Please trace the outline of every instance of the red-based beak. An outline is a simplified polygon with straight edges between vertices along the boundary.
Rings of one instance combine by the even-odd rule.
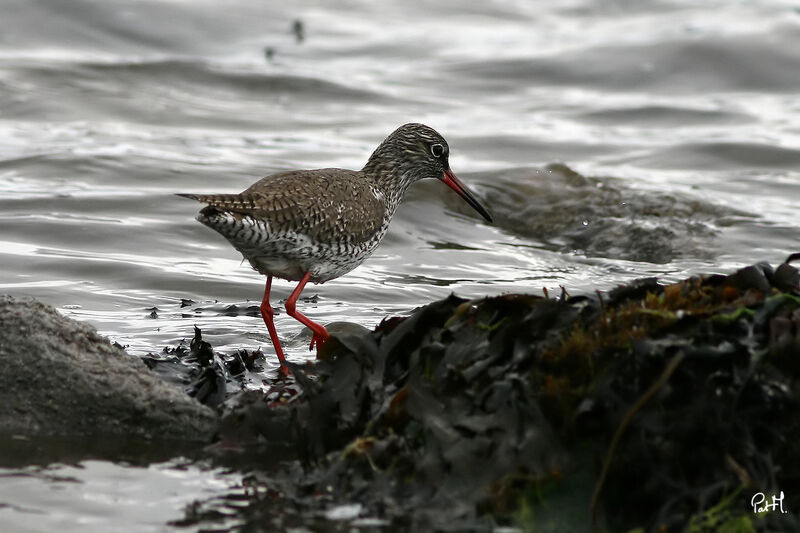
[[[474,195],[456,176],[449,168],[444,173],[444,174],[441,180],[458,194],[472,207],[489,222],[494,221],[486,209],[477,199]]]

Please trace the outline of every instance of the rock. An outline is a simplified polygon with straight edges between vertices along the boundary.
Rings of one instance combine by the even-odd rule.
[[[4,295],[0,297],[0,389],[0,433],[27,435],[116,437],[194,441],[209,441],[216,429],[216,416],[214,412],[151,373],[140,359],[129,355],[121,348],[112,344],[92,327],[65,317],[51,307],[32,300],[20,300]]]

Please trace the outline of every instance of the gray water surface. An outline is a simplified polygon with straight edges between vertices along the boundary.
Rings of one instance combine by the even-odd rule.
[[[383,244],[365,264],[342,278],[307,288],[301,311],[323,324],[341,320],[372,327],[389,314],[401,314],[453,292],[466,297],[522,292],[605,290],[630,279],[656,275],[669,282],[695,273],[726,272],[761,259],[776,264],[800,247],[800,98],[800,14],[792,2],[585,1],[387,4],[367,1],[267,3],[239,1],[5,1],[0,22],[0,292],[38,298],[92,325],[139,356],[190,337],[195,324],[219,351],[263,347],[272,373],[277,367],[261,318],[246,309],[259,303],[264,282],[221,237],[193,220],[199,205],[173,195],[177,192],[239,192],[267,173],[288,169],[327,167],[360,168],[376,145],[401,123],[419,121],[438,129],[450,142],[452,168],[487,204],[497,223],[486,224],[439,182],[417,184],[401,207]],[[88,531],[91,518],[107,514],[117,530],[142,531],[145,523],[121,505],[128,487],[145,486],[136,501],[153,510],[151,523],[181,518],[184,504],[145,488],[161,486],[171,467],[135,468],[102,460],[71,469],[55,464],[34,475],[16,467],[5,470],[0,485],[0,522],[20,531]],[[310,358],[299,323],[281,313],[275,323],[293,362]],[[191,466],[180,471],[194,486],[183,500],[237,483]],[[276,281],[273,302],[287,298],[293,285]],[[62,473],[83,489],[58,492]]]

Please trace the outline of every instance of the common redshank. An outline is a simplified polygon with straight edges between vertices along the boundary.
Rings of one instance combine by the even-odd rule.
[[[220,233],[246,258],[255,270],[268,277],[260,309],[284,374],[289,373],[273,319],[274,311],[269,302],[272,276],[299,283],[285,302],[286,312],[312,330],[311,349],[320,347],[329,337],[327,330],[298,311],[296,303],[307,282],[320,283],[339,277],[360,265],[376,248],[386,233],[390,222],[407,190],[413,183],[426,178],[440,179],[458,194],[485,219],[491,223],[492,218],[486,209],[449,168],[449,146],[442,136],[430,127],[411,122],[398,128],[380,144],[360,171],[333,168],[282,172],[264,177],[239,194],[178,194],[206,204],[197,217],[198,221]]]

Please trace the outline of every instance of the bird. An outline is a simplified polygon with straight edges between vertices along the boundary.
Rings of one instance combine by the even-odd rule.
[[[297,300],[308,282],[321,284],[350,272],[371,255],[385,235],[398,206],[411,185],[423,179],[438,179],[453,190],[488,222],[492,222],[492,216],[471,190],[456,177],[449,165],[450,148],[444,137],[431,127],[417,123],[409,123],[399,127],[380,143],[361,170],[330,168],[278,172],[260,179],[239,194],[176,194],[206,204],[196,217],[199,222],[221,234],[250,264],[256,271],[267,276],[260,311],[279,361],[281,374],[289,375],[285,357],[274,323],[274,310],[269,302],[273,277],[298,282],[285,303],[286,313],[308,327],[313,332],[309,349],[318,348],[330,338],[326,327],[314,322],[297,310]]]

